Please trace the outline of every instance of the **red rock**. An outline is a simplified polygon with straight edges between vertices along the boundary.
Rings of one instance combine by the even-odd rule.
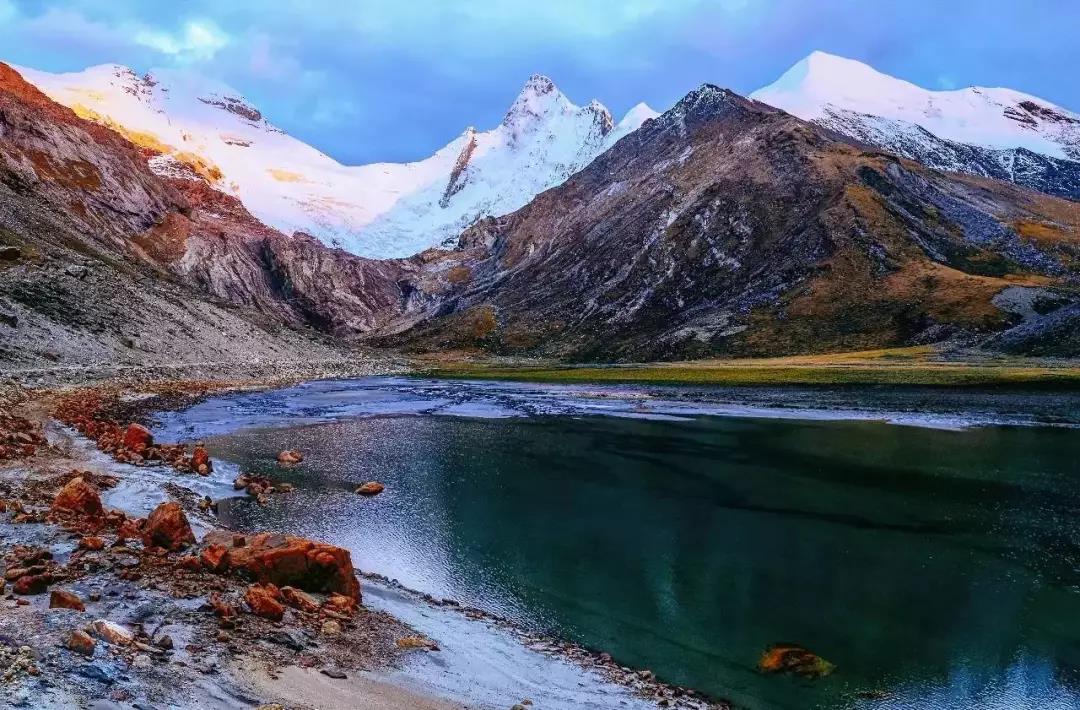
[[[103,549],[105,544],[103,539],[101,537],[93,536],[86,536],[81,538],[78,545],[79,549],[90,551],[99,551]]]
[[[214,573],[220,574],[228,571],[230,564],[230,555],[228,550],[225,546],[218,544],[211,544],[202,551],[200,558],[203,567]]]
[[[238,541],[229,533],[211,533],[205,541],[223,545],[229,548],[232,569],[244,572],[255,582],[297,587],[307,591],[340,593],[356,601],[360,601],[360,584],[354,573],[350,553],[342,548],[304,538],[265,533],[239,539],[246,544],[239,546],[232,544]]]
[[[374,496],[382,493],[385,489],[384,485],[375,481],[370,481],[361,485],[355,489],[355,493],[366,496]]]
[[[115,623],[102,619],[97,619],[91,625],[91,629],[96,636],[104,640],[110,644],[123,646],[130,645],[134,639],[133,634],[127,629]]]
[[[293,464],[302,462],[304,457],[302,453],[296,450],[282,450],[277,457],[277,461],[282,464]]]
[[[225,618],[229,618],[237,615],[237,610],[233,605],[225,601],[218,592],[212,592],[208,598],[208,602],[213,611],[218,617]]]
[[[85,632],[80,630],[76,630],[71,633],[66,644],[69,649],[87,656],[92,656],[96,646],[96,642],[90,635]]]
[[[333,593],[327,599],[324,603],[323,607],[335,612],[346,615],[352,615],[355,611],[357,606],[357,602],[349,596]]]
[[[17,579],[13,586],[13,593],[21,595],[36,595],[45,592],[52,581],[52,577],[47,573],[25,575]]]
[[[191,468],[202,475],[208,475],[213,469],[212,463],[206,449],[201,445],[197,445],[194,449],[191,458]]]
[[[79,611],[85,611],[85,606],[78,596],[71,592],[60,590],[52,590],[50,597],[49,608],[60,608],[73,609]]]
[[[51,508],[52,513],[83,515],[88,516],[101,516],[104,512],[98,491],[81,477],[77,477],[68,482],[60,491],[55,498]]]
[[[320,607],[318,601],[306,593],[291,586],[286,586],[281,588],[281,594],[285,603],[292,607],[304,612],[313,613],[317,613]]]
[[[193,572],[200,572],[203,568],[199,558],[192,555],[185,555],[176,560],[175,567]]]
[[[275,585],[264,585],[256,584],[248,587],[245,596],[245,601],[255,615],[275,621],[280,621],[284,614],[284,606],[279,602],[280,594]]]
[[[144,427],[136,423],[130,423],[124,433],[123,442],[124,447],[140,453],[144,452],[147,448],[153,445],[153,437],[150,431]]]
[[[166,502],[161,504],[148,516],[143,527],[143,534],[144,544],[148,546],[159,546],[171,551],[179,550],[195,542],[195,538],[185,514],[179,504],[172,502]]]

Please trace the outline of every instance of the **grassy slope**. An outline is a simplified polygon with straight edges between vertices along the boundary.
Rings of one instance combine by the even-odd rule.
[[[415,368],[426,377],[519,380],[545,382],[639,382],[673,384],[757,385],[848,385],[1033,386],[1080,390],[1080,364],[1035,362],[1001,358],[944,359],[931,347],[906,348],[780,358],[613,365],[566,365],[548,362],[532,363],[443,359],[418,361]]]

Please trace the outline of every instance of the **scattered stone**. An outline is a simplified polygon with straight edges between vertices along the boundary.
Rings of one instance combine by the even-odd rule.
[[[338,621],[328,620],[322,623],[320,631],[323,636],[334,637],[341,635],[341,627]]]
[[[95,517],[101,516],[104,512],[98,491],[80,476],[69,481],[60,491],[55,498],[50,509],[54,514],[70,514]]]
[[[294,464],[302,462],[304,458],[303,454],[296,450],[283,450],[278,454],[277,459],[278,463],[283,464]]]
[[[123,646],[130,645],[133,640],[133,634],[122,626],[107,620],[101,619],[97,619],[91,625],[91,629],[94,635],[112,645]]]
[[[159,505],[146,519],[143,532],[144,542],[147,546],[159,546],[167,550],[173,551],[181,549],[195,542],[195,538],[183,509],[177,502],[166,502]]]
[[[49,608],[59,608],[72,609],[78,611],[85,611],[85,606],[79,597],[75,594],[71,592],[63,590],[52,590],[50,597]]]
[[[271,632],[267,637],[270,641],[294,650],[302,650],[307,646],[298,633],[284,629]]]
[[[18,247],[4,245],[6,246],[0,246],[0,260],[7,261],[14,261],[19,259],[22,255],[22,250]]]
[[[218,574],[228,571],[230,564],[230,555],[228,550],[225,546],[218,544],[209,544],[201,553],[199,558],[203,567],[209,571]]]
[[[321,675],[322,674],[333,679],[347,679],[347,674],[339,669],[335,668],[324,668],[320,670]]]
[[[104,549],[105,543],[101,537],[93,536],[86,536],[81,538],[78,544],[79,549],[90,551],[99,551]]]
[[[256,584],[248,587],[245,596],[245,600],[254,615],[280,622],[284,615],[284,607],[280,602],[281,595],[277,587],[271,584],[264,585]]]
[[[355,489],[355,493],[365,496],[374,496],[382,493],[385,489],[384,485],[376,481],[369,481],[359,486]]]
[[[311,613],[317,613],[320,608],[319,602],[306,593],[291,586],[286,586],[281,588],[281,594],[285,603],[292,607],[304,612]]]
[[[174,647],[174,643],[172,639],[169,635],[163,635],[154,640],[154,645],[163,650],[172,650]]]
[[[92,656],[96,646],[96,642],[90,635],[85,632],[80,630],[75,630],[69,636],[66,645],[68,649],[87,656]]]

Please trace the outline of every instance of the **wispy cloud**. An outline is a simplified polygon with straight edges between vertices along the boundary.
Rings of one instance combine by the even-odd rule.
[[[211,59],[229,43],[228,35],[222,31],[212,22],[205,20],[188,21],[177,31],[169,31],[157,28],[145,27],[135,32],[134,37],[135,42],[173,58],[180,63],[204,62]]]

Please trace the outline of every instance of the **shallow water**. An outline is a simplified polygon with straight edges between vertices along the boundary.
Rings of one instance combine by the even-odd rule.
[[[359,567],[398,579],[407,586],[468,603],[611,653],[621,662],[653,669],[659,676],[755,707],[1010,708],[1080,707],[1080,466],[1080,402],[1075,395],[948,393],[938,390],[764,390],[547,386],[378,379],[308,384],[291,390],[224,397],[163,418],[158,433],[167,438],[206,438],[216,459],[298,484],[299,490],[259,508],[246,498],[223,504],[221,516],[239,527],[286,529],[349,546]],[[805,645],[839,666],[834,676],[815,682],[760,675],[753,669],[763,648],[779,640]],[[300,448],[308,458],[296,469],[280,469],[272,460],[282,448]],[[386,494],[367,500],[350,493],[355,484],[373,478],[388,484]]]

